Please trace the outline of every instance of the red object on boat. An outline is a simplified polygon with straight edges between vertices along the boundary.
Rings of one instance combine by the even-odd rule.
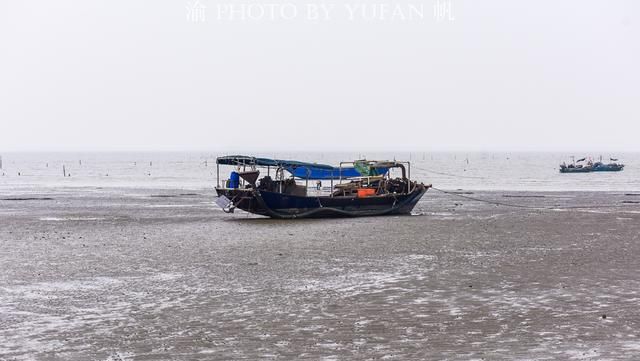
[[[358,188],[357,191],[357,196],[358,198],[362,198],[366,197],[373,196],[376,194],[376,190],[371,188]]]

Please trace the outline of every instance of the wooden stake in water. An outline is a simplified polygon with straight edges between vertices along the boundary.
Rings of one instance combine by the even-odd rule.
[[[63,167],[63,177],[66,177],[66,169],[64,164]]]
[[[3,169],[2,162],[2,156],[0,156],[0,169]]]

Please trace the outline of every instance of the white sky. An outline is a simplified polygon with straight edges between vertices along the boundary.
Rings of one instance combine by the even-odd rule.
[[[95,150],[462,150],[640,150],[640,1],[476,0],[451,0],[453,21],[434,17],[433,4],[446,4],[446,0],[406,1],[260,1],[264,4],[296,4],[301,12],[292,20],[237,21],[217,18],[217,5],[233,2],[201,0],[207,19],[203,22],[188,21],[193,1],[104,0],[100,1],[4,0],[0,2],[0,151]],[[306,4],[424,4],[424,18],[403,21],[348,19],[340,7],[326,23],[309,20],[302,10]]]

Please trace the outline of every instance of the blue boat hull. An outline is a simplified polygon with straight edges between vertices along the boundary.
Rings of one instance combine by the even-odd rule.
[[[560,173],[587,173],[592,172],[592,168],[591,167],[571,168],[568,167],[564,168],[560,168]]]
[[[595,164],[582,167],[561,167],[560,170],[561,173],[579,173],[600,172],[613,172],[622,171],[624,168],[624,164],[617,164],[615,163],[611,164],[595,163]]]
[[[621,171],[624,169],[624,165],[616,164],[602,164],[598,165],[595,165],[592,169],[592,171],[597,172],[614,172]]]
[[[409,214],[427,190],[427,186],[419,184],[408,194],[390,194],[366,197],[346,196],[330,196],[310,197],[289,195],[275,192],[261,191],[250,189],[238,189],[216,188],[218,195],[223,195],[230,199],[236,207],[251,213],[277,218],[289,219],[294,218],[358,217],[363,216],[371,216]]]

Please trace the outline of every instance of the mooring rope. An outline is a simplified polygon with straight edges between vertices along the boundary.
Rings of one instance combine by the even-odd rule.
[[[494,201],[464,195],[457,192],[447,191],[437,188],[432,186],[431,188],[440,192],[447,194],[456,196],[467,199],[485,203],[503,206],[519,208],[538,209],[557,209],[555,208],[549,208],[534,206],[525,205],[509,203]]]
[[[479,202],[501,206],[516,208],[534,209],[541,210],[568,210],[573,209],[596,208],[608,208],[627,207],[634,204],[632,203],[606,205],[589,205],[567,206],[535,206],[495,201],[475,197],[471,197],[460,193],[459,192],[447,191],[432,186],[431,188],[440,192],[451,195]],[[486,179],[485,177],[473,176],[458,175],[450,173],[436,171],[412,165],[412,168],[436,174],[452,177],[459,178],[482,179]]]
[[[436,171],[416,166],[412,164],[411,167],[412,168],[435,174],[441,175],[458,178],[480,179],[487,179],[484,177],[476,176],[472,176],[458,175],[450,173]]]
[[[467,196],[458,192],[450,191],[443,190],[432,186],[431,188],[438,191],[446,194],[455,196],[475,201],[480,202],[496,205],[509,207],[542,210],[567,210],[576,209],[599,208],[610,208],[627,207],[636,203],[610,204],[612,205],[593,205],[561,206],[534,206],[519,204],[510,203],[495,201],[474,197]]]

